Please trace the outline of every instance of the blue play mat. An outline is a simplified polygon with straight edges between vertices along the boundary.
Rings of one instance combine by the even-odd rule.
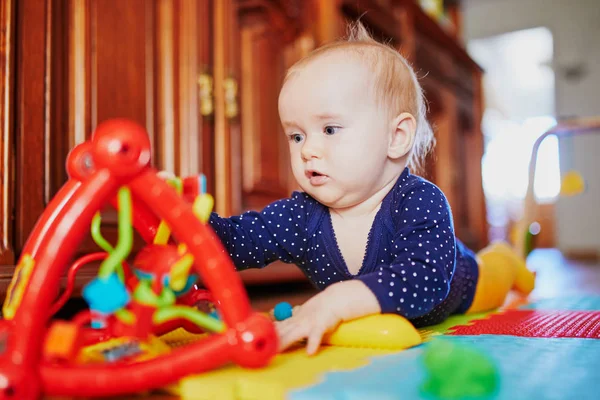
[[[453,341],[457,344],[468,346],[485,354],[495,364],[500,376],[499,390],[493,395],[485,398],[503,400],[541,400],[548,399],[575,400],[600,399],[600,340],[588,339],[563,339],[529,338],[506,336],[480,335],[482,336],[444,336],[443,339]],[[357,370],[325,374],[323,382],[309,388],[293,391],[288,398],[295,400],[318,400],[322,399],[341,400],[370,399],[435,399],[422,393],[420,388],[426,377],[421,358],[426,344],[396,354],[373,358],[370,364]]]
[[[574,296],[542,299],[520,307],[522,309],[551,310],[574,311],[595,311],[600,310],[600,296],[585,296]]]

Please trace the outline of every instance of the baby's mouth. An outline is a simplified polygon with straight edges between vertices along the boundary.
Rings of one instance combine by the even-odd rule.
[[[307,170],[306,175],[312,185],[318,186],[324,184],[328,180],[328,176],[321,173],[317,171]]]
[[[310,179],[311,178],[313,177],[324,176],[323,174],[315,170],[306,170],[305,173],[306,177]]]

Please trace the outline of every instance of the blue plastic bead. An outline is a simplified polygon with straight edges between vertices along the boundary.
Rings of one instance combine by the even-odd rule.
[[[111,314],[129,303],[130,297],[126,287],[123,282],[121,282],[116,273],[114,273],[104,279],[96,278],[86,285],[83,291],[82,295],[89,305],[90,309],[105,314]]]
[[[282,321],[292,316],[292,312],[293,308],[291,304],[286,302],[282,302],[277,304],[274,308],[274,316],[277,321]]]

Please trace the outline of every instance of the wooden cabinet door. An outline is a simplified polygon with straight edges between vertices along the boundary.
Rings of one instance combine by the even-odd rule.
[[[13,99],[14,77],[14,60],[15,42],[14,38],[15,16],[15,0],[5,0],[0,3],[0,256],[1,276],[9,275],[11,271],[5,271],[5,266],[14,264],[14,232],[13,228],[14,208],[14,171],[13,120],[14,103]]]
[[[153,166],[182,176],[203,172],[207,175],[210,192],[216,192],[221,209],[228,198],[221,172],[230,173],[230,159],[219,160],[215,146],[226,146],[229,126],[223,117],[225,105],[215,102],[225,96],[221,77],[231,61],[224,49],[231,37],[229,30],[235,14],[230,1],[194,0],[138,0],[116,1],[85,0],[75,1],[49,0],[24,0],[17,2],[18,62],[16,140],[16,248],[20,249],[49,200],[67,179],[64,163],[68,152],[77,144],[87,139],[98,124],[111,118],[127,118],[138,122],[147,129],[153,148]],[[107,239],[116,238],[116,220],[110,211],[104,218]],[[95,247],[89,242],[81,251],[91,251]]]
[[[310,36],[302,33],[305,9],[300,2],[290,1],[239,1],[238,15],[239,19],[241,83],[241,145],[239,154],[241,175],[241,210],[259,210],[271,202],[289,196],[296,185],[291,173],[288,144],[282,129],[278,113],[278,97],[287,69],[312,48],[314,42]]]
[[[310,31],[305,29],[307,17],[312,14],[312,2],[290,1],[237,0],[239,50],[239,82],[240,100],[239,131],[232,131],[230,155],[234,163],[231,184],[231,213],[236,214],[249,210],[260,210],[273,201],[287,197],[297,188],[291,172],[287,139],[282,130],[278,114],[278,96],[287,68],[313,48],[315,42]],[[295,266],[278,262],[263,270],[245,270],[240,274],[246,284],[306,280],[304,274]]]

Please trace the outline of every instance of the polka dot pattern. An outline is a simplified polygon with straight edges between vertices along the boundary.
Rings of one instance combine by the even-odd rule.
[[[276,260],[296,264],[316,287],[323,289],[335,282],[358,278],[374,292],[384,313],[397,313],[421,324],[435,323],[453,313],[467,309],[473,299],[477,277],[477,265],[473,254],[455,238],[451,210],[444,195],[437,186],[409,172],[408,167],[385,198],[374,220],[368,239],[366,252],[362,266],[356,275],[350,273],[338,246],[328,209],[306,193],[296,192],[289,198],[273,202],[260,212],[252,211],[230,218],[222,218],[213,212],[210,222],[238,269],[261,268]]]
[[[444,301],[437,306],[430,312],[422,316],[412,319],[411,322],[417,327],[429,326],[441,323],[445,320],[452,314],[466,312],[472,303],[476,287],[478,275],[478,268],[474,254],[459,241],[457,241],[457,258],[456,269],[454,274],[455,278],[451,282],[449,294]]]

